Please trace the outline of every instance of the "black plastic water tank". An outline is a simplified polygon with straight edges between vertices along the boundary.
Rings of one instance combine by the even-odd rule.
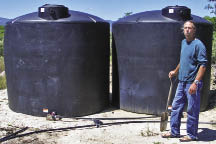
[[[119,106],[124,110],[140,113],[159,114],[165,110],[170,83],[168,76],[168,72],[176,67],[179,61],[181,45],[181,42],[184,37],[181,28],[185,20],[192,20],[195,22],[197,29],[197,36],[205,45],[207,49],[208,61],[207,70],[204,79],[204,85],[201,97],[201,110],[205,109],[209,99],[208,95],[210,84],[211,46],[212,48],[212,24],[200,17],[191,14],[191,12],[189,8],[182,6],[169,6],[161,10],[143,12],[120,19],[113,24],[113,99],[113,104]],[[175,89],[172,96],[174,98]]]
[[[77,116],[86,115],[101,111],[108,106],[109,100],[109,37],[110,33],[109,28],[109,23],[98,17],[88,14],[76,11],[69,11],[68,8],[61,5],[50,5],[48,4],[38,8],[38,12],[25,15],[8,22],[6,26],[4,43],[5,49],[5,62],[7,83],[9,102],[9,107],[14,111],[32,115],[40,116],[44,115],[42,110],[45,108],[57,111],[60,115],[67,116]]]

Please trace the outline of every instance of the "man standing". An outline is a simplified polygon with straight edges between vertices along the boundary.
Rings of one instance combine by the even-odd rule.
[[[177,88],[175,96],[172,104],[171,121],[170,119],[171,132],[162,135],[162,137],[167,138],[171,138],[180,137],[180,132],[181,118],[184,107],[187,101],[188,102],[187,113],[187,135],[179,139],[183,142],[197,140],[198,138],[198,125],[200,106],[200,93],[202,85],[203,84],[202,79],[206,69],[207,60],[206,55],[206,50],[204,44],[200,40],[195,38],[195,34],[196,30],[195,24],[191,21],[186,21],[183,26],[183,30],[185,37],[181,44],[181,49],[180,62],[175,69],[169,72],[169,78],[178,75],[179,82]]]

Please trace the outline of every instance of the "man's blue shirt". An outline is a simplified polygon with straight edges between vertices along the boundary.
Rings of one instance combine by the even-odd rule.
[[[207,62],[206,49],[204,45],[199,39],[195,39],[189,43],[188,43],[185,38],[183,41],[182,39],[181,48],[180,65],[179,73],[178,77],[180,81],[193,82],[195,79],[200,66],[206,66]]]

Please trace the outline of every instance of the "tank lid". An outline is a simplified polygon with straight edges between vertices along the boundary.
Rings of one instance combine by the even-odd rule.
[[[41,18],[49,20],[56,20],[62,18],[66,18],[70,16],[69,13],[68,8],[62,5],[61,5],[46,4],[38,8],[38,16]]]
[[[180,6],[176,5],[177,6],[169,6],[162,9],[162,15],[169,18],[180,21],[182,20],[183,21],[190,20],[192,19],[191,14],[191,10],[188,8],[184,6]]]

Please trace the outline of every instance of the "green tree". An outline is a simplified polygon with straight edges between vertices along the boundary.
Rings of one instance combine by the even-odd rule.
[[[212,23],[213,25],[213,34],[212,49],[212,63],[214,63],[215,65],[216,61],[216,17],[212,17],[206,16],[203,18],[205,19]]]
[[[126,12],[125,14],[124,12],[124,17],[131,15],[133,12]]]
[[[214,13],[216,16],[216,0],[207,0],[208,3],[205,7],[205,9],[207,9],[211,12],[209,13]]]
[[[216,64],[216,33],[214,30],[213,35],[212,48],[212,63],[215,64]]]
[[[213,24],[213,30],[215,33],[216,29],[216,17],[212,17],[206,16],[203,18],[207,20]]]

